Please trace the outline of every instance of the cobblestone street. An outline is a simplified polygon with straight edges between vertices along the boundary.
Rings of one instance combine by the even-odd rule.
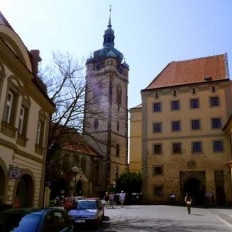
[[[177,206],[149,205],[131,205],[129,206],[124,206],[122,209],[120,206],[116,206],[114,209],[108,208],[105,211],[105,217],[103,222],[101,226],[98,230],[93,230],[85,228],[76,230],[79,231],[96,231],[101,232],[105,231],[112,232],[126,232],[130,231],[143,232],[149,231],[150,232],[158,231],[167,232],[171,231],[182,232],[192,232],[196,231],[211,232],[217,231],[224,232],[228,232],[232,230],[232,209],[217,209],[193,208],[190,215],[187,214],[187,210],[185,207]]]

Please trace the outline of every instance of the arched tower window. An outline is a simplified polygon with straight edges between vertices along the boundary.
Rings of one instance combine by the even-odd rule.
[[[99,121],[97,117],[94,121],[94,129],[98,129],[99,125]]]
[[[93,88],[93,98],[94,102],[100,102],[102,97],[103,91],[103,86],[101,82],[99,82],[101,81],[97,82],[95,86]]]
[[[120,85],[117,85],[116,94],[116,102],[120,107],[122,100],[122,89]]]
[[[119,131],[120,124],[118,120],[117,123],[117,131]]]
[[[116,156],[119,157],[120,153],[120,145],[118,144],[116,144]]]

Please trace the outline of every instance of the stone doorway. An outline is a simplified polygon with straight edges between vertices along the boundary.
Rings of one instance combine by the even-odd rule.
[[[23,175],[18,182],[17,186],[16,193],[14,201],[14,205],[17,205],[14,207],[33,207],[34,188],[34,185],[30,175],[26,174],[27,175]]]
[[[180,172],[181,191],[181,195],[183,200],[185,195],[188,192],[193,199],[194,206],[195,205],[202,205],[204,204],[205,192],[206,181],[205,178],[205,171],[199,172],[189,171],[191,172]]]
[[[0,205],[3,204],[4,200],[4,196],[5,184],[5,175],[4,171],[0,165]]]

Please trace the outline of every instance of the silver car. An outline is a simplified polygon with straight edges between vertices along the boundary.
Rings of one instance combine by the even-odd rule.
[[[96,229],[98,228],[103,219],[104,215],[104,207],[100,199],[96,198],[87,198],[78,201],[77,204],[74,209],[73,209],[68,212],[68,214],[71,218],[74,226],[88,225],[92,226]]]

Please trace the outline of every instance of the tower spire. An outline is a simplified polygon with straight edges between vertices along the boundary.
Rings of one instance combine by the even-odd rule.
[[[109,13],[109,20],[108,27],[105,31],[104,38],[103,46],[106,47],[114,47],[114,37],[115,39],[113,28],[112,30],[111,19],[111,6],[110,4]]]
[[[111,4],[109,7],[109,20],[108,27],[112,27],[111,22]]]

